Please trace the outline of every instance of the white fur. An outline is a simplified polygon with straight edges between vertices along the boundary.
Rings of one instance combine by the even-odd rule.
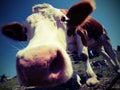
[[[66,82],[72,75],[73,72],[72,67],[71,61],[69,56],[68,55],[66,51],[66,46],[67,48],[65,29],[66,31],[66,23],[62,22],[61,19],[62,16],[65,16],[60,10],[55,8],[48,4],[38,4],[40,5],[33,6],[33,14],[27,17],[26,21],[26,25],[28,29],[28,30],[27,34],[29,39],[29,43],[27,47],[24,49],[18,52],[16,56],[19,57],[23,56],[24,55],[25,57],[24,53],[32,48],[34,49],[36,47],[44,46],[48,46],[57,47],[55,48],[59,49],[65,60],[65,70],[63,71],[64,75],[64,80],[63,78],[62,82]],[[27,58],[32,57],[28,55],[30,54],[28,54]],[[28,53],[31,53],[30,50]]]

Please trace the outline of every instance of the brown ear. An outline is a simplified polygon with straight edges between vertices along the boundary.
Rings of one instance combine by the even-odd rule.
[[[15,40],[22,41],[26,41],[27,39],[27,34],[26,36],[27,28],[22,25],[21,23],[17,22],[13,22],[8,24],[7,24],[2,27],[2,34],[4,34],[6,36]]]
[[[70,20],[69,23],[70,24],[74,26],[80,25],[87,17],[95,8],[95,6],[94,1],[89,0],[85,0],[82,2],[80,2],[73,5],[68,11],[67,16],[69,19]]]

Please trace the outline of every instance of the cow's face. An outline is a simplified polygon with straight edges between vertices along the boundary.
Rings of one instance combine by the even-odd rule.
[[[69,79],[71,78],[73,71],[72,72],[72,67],[70,59],[66,51],[66,34],[65,36],[66,25],[65,23],[61,21],[61,18],[64,14],[57,9],[47,4],[40,4],[42,5],[37,5],[33,7],[33,14],[27,17],[26,23],[27,23],[25,27],[19,23],[17,22],[15,22],[11,24],[5,25],[3,28],[3,33],[8,36],[16,40],[26,40],[27,37],[29,39],[29,43],[27,47],[22,50],[19,51],[16,56],[17,60],[17,72],[19,80],[21,85],[28,86],[37,86],[41,87],[54,86],[65,82]],[[14,35],[14,31],[18,32],[16,33],[17,35]],[[17,37],[19,36],[18,35],[22,35],[22,36]]]
[[[29,42],[27,46],[27,47],[22,50],[19,51],[16,56],[17,62],[17,73],[20,84],[25,86],[29,86],[46,87],[55,86],[65,82],[71,78],[73,72],[71,63],[70,58],[66,51],[66,35],[65,30],[67,30],[66,27],[67,26],[66,23],[65,23],[61,21],[61,17],[63,16],[65,17],[63,13],[59,10],[55,8],[50,5],[46,4],[40,4],[33,7],[33,14],[27,17],[25,26],[17,22],[14,22],[3,26],[2,30],[3,34],[15,40],[22,41],[26,41],[28,38]],[[84,20],[92,10],[92,7],[90,3],[85,3],[87,2],[79,4],[76,5],[76,4],[68,11],[67,16],[70,20],[70,22],[68,24],[74,23],[77,25],[79,22],[80,19],[81,24]],[[77,15],[76,9],[79,11],[79,6],[88,8],[87,13],[86,12],[82,14],[83,11],[81,11],[81,13]],[[79,15],[83,15],[86,14],[86,16],[74,21],[74,18],[76,18],[76,14],[78,19]],[[80,10],[84,10],[85,8],[81,9]]]

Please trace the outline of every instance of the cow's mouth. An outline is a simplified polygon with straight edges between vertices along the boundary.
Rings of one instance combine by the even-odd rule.
[[[41,46],[42,49],[38,50],[38,49],[31,50],[32,52],[30,53],[34,53],[34,55],[32,54],[24,56],[24,58],[18,58],[17,61],[17,70],[19,78],[20,81],[23,86],[27,86],[27,87],[31,86],[44,87],[48,87],[55,86],[61,84],[65,82],[71,77],[72,73],[72,67],[69,57],[66,52],[64,52],[55,48],[48,47],[44,47],[44,50]],[[33,59],[29,60],[26,60],[25,58],[26,56],[29,56]],[[38,55],[40,56],[37,56]]]

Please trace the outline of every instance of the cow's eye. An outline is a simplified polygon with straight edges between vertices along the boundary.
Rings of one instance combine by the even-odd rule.
[[[63,22],[66,21],[65,17],[63,15],[61,18],[61,22],[62,20]]]
[[[68,24],[69,20],[67,17],[63,16],[61,17],[61,21],[66,22],[67,22]]]

